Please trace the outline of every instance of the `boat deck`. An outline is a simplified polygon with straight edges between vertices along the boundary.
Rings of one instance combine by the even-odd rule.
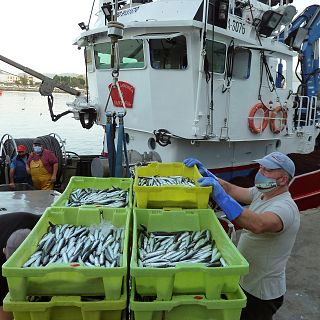
[[[54,190],[42,191],[38,190],[34,190],[32,191],[8,191],[0,192],[0,214],[15,212],[28,212],[36,214],[42,214],[48,206],[49,207],[56,200],[60,193]]]

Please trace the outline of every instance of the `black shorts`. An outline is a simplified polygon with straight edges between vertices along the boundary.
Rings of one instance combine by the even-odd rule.
[[[273,316],[281,306],[283,304],[284,296],[275,299],[267,300],[262,300],[254,296],[243,290],[247,297],[247,303],[246,308],[242,309],[241,318],[240,320],[272,320]]]
[[[0,276],[0,307],[3,306],[3,300],[7,294],[8,292],[8,288],[7,281],[5,277]]]

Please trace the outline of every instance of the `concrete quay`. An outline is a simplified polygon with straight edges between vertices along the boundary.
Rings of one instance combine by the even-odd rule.
[[[274,317],[274,320],[320,320],[320,229],[320,208],[308,210],[301,212],[301,223],[299,232],[291,255],[288,262],[286,274],[287,282],[287,291],[283,305]]]

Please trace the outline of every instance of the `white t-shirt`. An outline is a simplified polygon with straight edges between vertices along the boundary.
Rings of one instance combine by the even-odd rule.
[[[286,264],[292,250],[300,224],[300,214],[298,209],[289,192],[283,193],[268,200],[261,200],[262,194],[254,187],[249,190],[252,197],[252,202],[249,207],[250,210],[258,214],[268,211],[277,214],[282,221],[283,225],[282,231],[275,233],[271,233],[255,234],[247,230],[243,230],[237,247],[249,263],[249,274],[242,277],[240,283],[241,287],[252,295],[263,300],[268,300],[277,298],[285,294],[286,288],[286,281],[285,270]]]

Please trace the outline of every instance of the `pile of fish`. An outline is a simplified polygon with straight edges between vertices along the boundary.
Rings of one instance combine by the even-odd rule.
[[[128,191],[119,188],[113,187],[109,189],[100,189],[92,188],[74,189],[71,193],[66,203],[66,206],[71,207],[77,207],[83,205],[101,205],[115,208],[119,208],[126,207],[128,203],[129,199]]]
[[[139,267],[154,267],[163,268],[174,267],[178,262],[191,263],[202,263],[209,267],[215,267],[226,266],[226,263],[211,237],[210,230],[205,230],[193,232],[188,231],[180,232],[147,232],[146,227],[141,224],[141,228],[138,240],[138,263]]]
[[[156,186],[175,185],[179,185],[193,187],[195,186],[195,181],[187,177],[181,176],[139,176],[138,179],[138,185],[141,186]]]
[[[94,227],[78,226],[67,224],[58,224],[56,225],[50,224],[49,230],[41,239],[36,250],[22,267],[44,267],[54,263],[78,263],[81,265],[91,267],[119,267],[121,263],[120,259],[123,251],[123,247],[124,229],[112,227],[107,228],[103,225],[99,225]]]

